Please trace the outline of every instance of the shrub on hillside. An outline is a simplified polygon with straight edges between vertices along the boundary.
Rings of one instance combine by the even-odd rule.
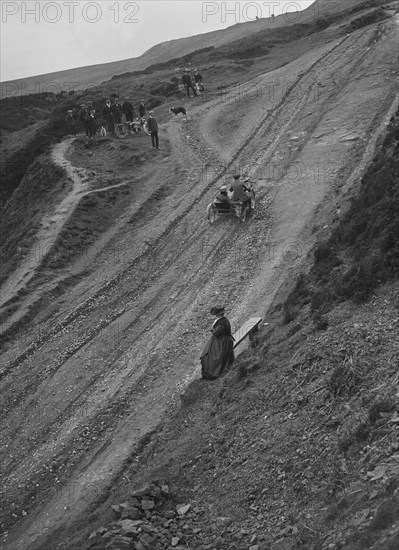
[[[397,175],[399,171],[399,108],[396,115],[391,119],[385,139],[368,170],[363,177],[360,192],[352,201],[350,208],[328,241],[316,244],[314,255],[314,264],[307,280],[308,297],[306,302],[303,281],[289,295],[283,308],[284,314],[284,322],[290,322],[296,317],[301,307],[310,299],[312,316],[326,314],[334,304],[346,298],[358,303],[366,301],[378,286],[391,279],[399,276],[399,179]],[[341,258],[345,258],[345,269],[342,262]]]
[[[169,97],[176,94],[178,91],[178,84],[173,82],[160,82],[154,87],[150,89],[150,94],[156,96],[162,96]]]
[[[350,26],[352,30],[356,30],[364,27],[371,24],[381,21],[385,19],[390,16],[381,8],[379,8],[374,10],[370,13],[368,13],[355,19],[351,21]]]
[[[36,120],[47,119],[47,123],[43,126],[21,147],[9,158],[3,167],[2,174],[2,184],[0,194],[0,204],[4,204],[17,188],[28,169],[38,156],[48,151],[51,146],[61,140],[66,135],[65,114],[68,109],[72,109],[76,107],[76,103],[70,100],[64,102],[60,102],[56,106],[49,104],[51,108],[47,105],[46,110],[44,105],[48,103],[47,99],[40,97],[37,105],[40,106],[39,115],[37,115]],[[25,113],[25,118],[24,127],[30,125],[31,121],[25,112],[25,108],[30,109],[35,105],[35,96],[25,96],[18,101],[10,102],[6,99],[4,104],[7,108],[7,115],[5,123],[7,124],[8,116],[15,114],[18,109]]]
[[[285,302],[283,306],[283,323],[287,324],[293,321],[297,316],[302,305],[303,305],[309,301],[309,296],[310,294],[308,286],[308,277],[304,274],[300,274],[297,279],[294,288]]]
[[[150,99],[147,103],[147,107],[150,111],[151,110],[163,104],[163,100],[159,98],[153,98],[155,99]]]

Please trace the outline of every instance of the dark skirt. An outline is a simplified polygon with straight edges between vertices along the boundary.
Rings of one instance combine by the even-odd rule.
[[[232,364],[234,360],[233,341],[232,336],[222,336],[216,337],[212,336],[205,346],[201,354],[200,359],[202,367],[202,377],[208,379],[215,379],[221,376]]]

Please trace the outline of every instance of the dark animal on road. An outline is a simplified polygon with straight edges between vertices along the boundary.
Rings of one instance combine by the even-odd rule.
[[[180,113],[184,115],[182,116],[186,116],[186,108],[184,107],[177,107],[175,108],[171,107],[170,110],[170,112],[174,113],[176,116]]]

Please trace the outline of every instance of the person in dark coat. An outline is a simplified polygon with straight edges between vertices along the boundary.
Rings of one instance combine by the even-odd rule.
[[[88,125],[89,121],[88,120],[89,114],[87,108],[85,104],[80,105],[80,110],[78,116],[78,117],[83,126],[85,131],[86,137],[89,137],[89,129]]]
[[[159,149],[159,148],[158,125],[156,120],[153,116],[153,111],[149,111],[149,117],[147,120],[147,127],[149,132],[150,132],[152,143],[153,148]]]
[[[113,114],[111,108],[111,101],[107,100],[105,105],[103,109],[103,118],[105,119],[107,126],[107,132],[113,134],[115,134],[114,120]]]
[[[229,197],[232,202],[240,201],[240,202],[244,203],[250,199],[250,197],[247,193],[251,190],[245,185],[245,182],[241,182],[241,175],[234,175],[234,182],[231,186],[229,190]]]
[[[117,98],[111,105],[111,109],[115,123],[117,124],[121,124],[122,120],[122,107]]]
[[[75,119],[73,115],[73,111],[72,110],[68,110],[66,118],[66,122],[69,135],[70,134],[74,137],[76,137],[76,124]]]
[[[91,139],[95,139],[95,137],[97,129],[97,122],[95,112],[95,110],[91,110],[89,116],[88,122],[89,132],[89,138]]]
[[[193,76],[194,76],[194,81],[197,85],[197,83],[201,83],[202,85],[203,78],[201,74],[199,73],[198,69],[196,69]]]
[[[124,98],[124,101],[122,105],[122,111],[126,118],[126,122],[129,123],[133,123],[134,117],[134,108],[131,102],[126,98]]]
[[[201,354],[200,359],[202,367],[201,373],[203,379],[212,380],[216,379],[222,375],[234,362],[233,339],[231,332],[231,326],[229,320],[224,316],[225,311],[225,307],[212,307],[210,313],[216,317],[211,330],[212,336],[205,346]]]
[[[139,106],[139,117],[141,118],[145,117],[146,113],[146,108],[144,100],[141,100],[141,102]]]
[[[190,97],[190,91],[189,93],[190,88],[193,90],[194,96],[197,96],[197,92],[193,85],[191,76],[188,71],[188,69],[186,69],[182,77],[182,82],[186,88],[187,96],[188,97]]]
[[[204,87],[202,81],[203,83],[203,78],[201,73],[199,73],[198,69],[196,69],[193,76],[194,80],[195,86],[198,92],[200,92],[204,91]]]

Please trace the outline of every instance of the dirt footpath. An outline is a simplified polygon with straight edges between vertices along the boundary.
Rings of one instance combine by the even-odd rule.
[[[140,207],[135,205],[116,222],[117,227],[97,250],[88,274],[60,301],[58,313],[40,325],[40,338],[35,334],[7,353],[7,374],[2,378],[6,416],[1,425],[1,447],[5,450],[3,496],[7,512],[3,521],[10,529],[3,547],[15,550],[47,548],[46,542],[55,530],[67,527],[96,501],[134,451],[138,441],[157,426],[184,386],[199,374],[199,352],[206,339],[211,321],[207,310],[216,303],[225,305],[235,330],[250,316],[263,315],[285,277],[296,272],[314,243],[336,216],[348,183],[356,185],[356,167],[370,156],[377,131],[381,132],[396,98],[397,61],[396,53],[397,22],[393,19],[378,26],[372,26],[330,43],[287,66],[259,77],[246,97],[233,93],[191,112],[189,121],[174,119],[162,129],[161,140],[168,140],[172,149],[156,156],[145,184],[154,191]],[[238,170],[247,172],[257,183],[257,210],[245,225],[234,219],[223,219],[209,227],[205,211],[218,186]]]

